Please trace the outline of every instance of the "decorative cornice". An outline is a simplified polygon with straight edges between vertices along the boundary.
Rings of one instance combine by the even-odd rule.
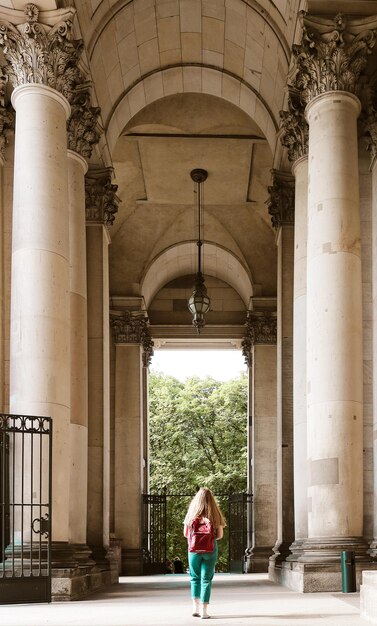
[[[288,147],[288,157],[289,161],[294,162],[299,158],[308,155],[309,127],[304,114],[304,108],[301,103],[299,95],[296,90],[290,89],[288,104],[288,111],[280,111],[281,127],[283,131],[280,139],[283,146]]]
[[[70,9],[64,12],[66,19],[60,20],[52,26],[38,22],[39,11],[35,4],[27,4],[24,10],[26,22],[14,25],[7,21],[0,21],[0,45],[7,63],[4,69],[14,87],[30,83],[36,83],[45,85],[58,90],[70,103],[75,93],[76,86],[82,82],[82,73],[78,66],[83,47],[83,40],[72,40],[72,21],[76,10]],[[58,19],[62,16],[57,10],[56,14]]]
[[[100,114],[100,107],[91,107],[90,87],[89,82],[76,88],[71,103],[71,115],[67,122],[68,144],[68,148],[76,152],[86,158],[90,158],[92,153],[93,148],[99,141],[101,134],[101,130],[98,119]]]
[[[271,217],[272,225],[275,229],[279,229],[281,226],[294,224],[295,196],[295,186],[294,177],[289,174],[275,170],[272,171],[273,179],[273,185],[267,188],[270,196],[266,203]]]
[[[140,344],[143,349],[142,359],[144,368],[149,366],[154,352],[154,343],[151,337],[148,325],[150,323],[144,313],[126,311],[120,316],[110,315],[110,323],[113,329],[116,344]]]
[[[86,213],[86,222],[103,223],[107,228],[113,224],[120,200],[116,194],[118,186],[111,183],[112,168],[108,168],[97,170],[89,170],[85,177]]]
[[[242,353],[245,359],[245,362],[250,368],[252,364],[251,350],[254,345],[272,345],[277,343],[277,319],[275,313],[267,312],[256,312],[248,311],[245,324],[246,330],[245,335],[242,341]]]
[[[360,30],[360,24],[356,26],[354,21],[347,21],[344,15],[339,14],[332,20],[315,18],[301,11],[300,16],[303,33],[301,45],[293,45],[292,49],[296,62],[297,71],[294,81],[294,85],[300,92],[301,102],[305,105],[315,97],[326,92],[339,90],[357,94],[359,78],[367,63],[367,58],[375,44],[376,38],[376,30],[368,29]]]

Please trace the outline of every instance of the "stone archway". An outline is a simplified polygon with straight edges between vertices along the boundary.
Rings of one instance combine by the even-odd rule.
[[[147,308],[153,299],[154,295],[167,283],[182,275],[194,274],[196,270],[197,250],[195,242],[184,242],[165,250],[154,259],[145,273],[141,283],[141,292]],[[219,278],[234,288],[241,297],[247,310],[253,292],[253,285],[249,273],[245,267],[235,255],[221,246],[205,242],[205,274]]]

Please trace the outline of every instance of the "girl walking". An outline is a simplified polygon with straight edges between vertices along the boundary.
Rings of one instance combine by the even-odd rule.
[[[190,503],[184,522],[184,535],[188,540],[188,556],[191,586],[191,595],[193,603],[193,616],[206,619],[210,617],[207,611],[211,593],[212,581],[218,556],[218,550],[217,541],[223,537],[223,530],[226,525],[226,521],[216,500],[208,488],[200,488]]]

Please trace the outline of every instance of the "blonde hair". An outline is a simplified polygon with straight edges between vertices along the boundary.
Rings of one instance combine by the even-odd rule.
[[[205,517],[209,519],[216,530],[219,526],[226,527],[226,520],[217,502],[210,489],[203,487],[205,488],[200,488],[190,503],[186,516],[185,521],[186,526],[190,526],[195,518],[200,517]]]

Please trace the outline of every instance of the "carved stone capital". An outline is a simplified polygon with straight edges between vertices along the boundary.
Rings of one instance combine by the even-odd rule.
[[[267,188],[270,196],[266,203],[267,204],[273,227],[277,229],[285,225],[290,225],[294,224],[295,196],[295,186],[294,177],[284,172],[279,172],[273,169],[273,185]]]
[[[277,341],[277,321],[276,314],[270,312],[248,311],[245,326],[246,328],[245,335],[242,341],[242,353],[245,358],[246,365],[251,366],[251,350],[254,345],[274,345]]]
[[[300,15],[303,33],[301,45],[293,45],[292,50],[295,57],[297,71],[294,81],[294,86],[299,90],[302,103],[306,105],[315,97],[326,92],[339,90],[357,94],[359,77],[366,66],[368,56],[371,52],[376,40],[376,31],[371,29],[361,29],[360,24],[355,21],[347,21],[344,15],[339,14],[332,20],[310,16],[302,11]]]
[[[5,106],[0,105],[0,162],[3,163],[5,162],[5,149],[8,142],[8,134],[12,131],[14,131],[15,123],[15,113],[10,103],[9,105]]]
[[[52,27],[53,15],[49,24],[38,23],[39,11],[35,4],[27,4],[24,11],[25,23],[14,25],[4,20],[0,21],[0,45],[7,63],[4,70],[14,87],[30,83],[36,83],[45,85],[57,90],[71,102],[76,86],[82,82],[82,73],[78,66],[83,47],[83,40],[72,40],[72,22],[75,11],[74,9],[61,10],[48,12],[55,15],[56,22]]]
[[[86,213],[86,221],[89,222],[101,223],[108,227],[113,224],[120,200],[116,194],[118,187],[111,183],[111,178],[112,172],[111,168],[96,170],[89,170],[85,177]]]
[[[132,312],[126,311],[120,316],[111,315],[110,320],[110,324],[114,331],[115,343],[120,344],[140,344],[143,349],[142,359],[144,368],[149,366],[154,352],[154,343],[151,337],[148,324],[148,319],[143,312]]]
[[[71,115],[67,122],[68,148],[76,152],[85,158],[90,158],[92,153],[93,148],[98,142],[101,135],[101,131],[98,120],[100,112],[100,107],[91,107],[90,86],[87,82],[86,84],[76,88],[71,103]]]
[[[299,158],[308,155],[309,127],[305,119],[304,108],[297,93],[290,90],[288,102],[288,111],[280,111],[281,127],[283,130],[281,137],[281,142],[283,146],[287,147],[288,151],[288,157],[289,161],[294,162]]]

